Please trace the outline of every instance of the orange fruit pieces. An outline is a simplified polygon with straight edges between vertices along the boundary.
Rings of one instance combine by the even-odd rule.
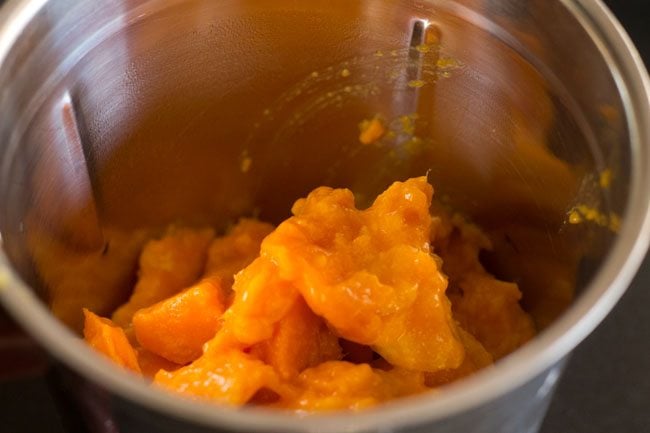
[[[177,293],[195,282],[199,277],[204,268],[208,247],[214,235],[214,231],[210,229],[198,230],[171,226],[162,239],[149,241],[144,247],[140,259],[139,279],[128,302],[116,310],[112,317],[113,321],[121,326],[125,327],[130,324],[133,314],[138,310],[151,305]]]
[[[147,378],[152,378],[161,370],[173,371],[181,367],[181,366],[141,347],[136,347],[137,360],[141,370],[142,375]]]
[[[225,296],[221,287],[219,277],[205,279],[181,292],[149,307],[138,310],[133,317],[133,327],[137,341],[144,348],[164,358],[177,364],[186,364],[201,356],[203,344],[212,338],[220,327],[220,319],[225,309],[224,300]]]
[[[282,378],[292,378],[308,367],[312,367],[322,362],[340,359],[341,351],[337,338],[327,327],[324,321],[312,313],[305,303],[303,299],[299,298],[295,302],[293,306],[286,316],[275,325],[275,331],[272,337],[252,347],[251,353],[275,368]]]
[[[344,189],[318,188],[293,206],[294,216],[281,224],[262,244],[261,255],[274,263],[281,278],[294,284],[314,312],[326,319],[340,337],[361,344],[369,345],[393,365],[404,368],[431,371],[458,367],[464,359],[464,348],[457,335],[451,313],[451,305],[445,294],[447,282],[430,250],[429,242],[431,221],[429,210],[433,190],[424,177],[393,183],[368,210],[356,210],[352,192]]]
[[[225,235],[214,239],[209,248],[205,276],[217,276],[221,278],[224,289],[229,289],[233,283],[234,275],[247,266],[259,255],[261,242],[274,229],[272,225],[252,219],[243,218]]]
[[[224,315],[225,325],[232,333],[235,338],[242,343],[250,345],[272,338],[275,324],[287,314],[300,295],[294,285],[278,277],[277,267],[270,261],[261,256],[236,276],[233,288],[235,292],[235,298],[231,306]]]
[[[475,272],[466,276],[458,284],[462,291],[461,293],[450,295],[453,303],[454,314],[461,326],[473,335],[495,359],[499,359],[513,351],[534,337],[536,332],[532,317],[522,309],[519,303],[521,296],[518,286],[514,283],[499,281],[493,276],[485,272]]]
[[[268,390],[280,395],[285,393],[285,387],[280,381],[273,368],[247,354],[235,349],[220,351],[208,351],[200,358],[191,364],[172,372],[161,370],[154,376],[154,383],[166,389],[178,392],[192,398],[196,398],[233,405],[244,405],[256,395],[260,390]]]
[[[140,369],[135,351],[125,334],[123,329],[116,325],[108,319],[102,318],[84,308],[83,312],[85,320],[84,325],[84,339],[93,348],[107,357],[115,363],[120,366],[135,372],[140,373]]]
[[[304,411],[322,411],[348,409],[357,410],[373,406],[381,402],[401,396],[425,391],[424,378],[422,373],[396,369],[385,371],[374,369],[367,364],[354,364],[343,361],[329,361],[304,371],[299,376],[297,381],[299,392],[281,400],[278,405],[287,408]]]

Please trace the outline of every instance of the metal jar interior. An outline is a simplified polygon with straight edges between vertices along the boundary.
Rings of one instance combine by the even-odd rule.
[[[230,425],[298,431],[308,428],[287,415],[256,412],[256,416],[179,401],[151,390],[105,364],[47,313],[48,285],[33,258],[39,241],[63,243],[61,254],[96,254],[107,246],[107,227],[128,231],[180,221],[192,224],[211,224],[221,229],[238,217],[254,215],[276,223],[288,215],[292,202],[320,184],[353,189],[361,206],[393,181],[426,174],[436,188],[436,196],[492,232],[515,238],[514,245],[498,245],[490,261],[496,272],[518,281],[529,303],[556,302],[554,320],[536,340],[492,369],[437,395],[417,397],[382,409],[380,414],[329,416],[324,423],[348,431],[398,425],[408,412],[412,423],[427,422],[487,401],[514,388],[560,359],[596,325],[622,292],[647,247],[648,177],[648,108],[646,75],[628,42],[599,3],[592,1],[503,0],[355,1],[173,0],[11,1],[0,23],[0,199],[0,225],[3,249],[0,296],[22,324],[65,362],[112,391],[152,408],[213,425]],[[551,299],[525,282],[559,267],[543,268],[550,263],[566,269],[576,287],[576,302],[564,313],[565,299]],[[395,132],[377,145],[359,144],[359,122],[379,115]],[[412,43],[423,28],[437,41],[434,55]],[[531,269],[504,266],[501,258],[517,256]],[[595,218],[578,212],[581,206],[594,211]],[[517,238],[522,229],[539,235]]]

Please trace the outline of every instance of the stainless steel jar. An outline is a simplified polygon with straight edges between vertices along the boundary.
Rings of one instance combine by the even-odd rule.
[[[0,224],[2,239],[0,262],[0,300],[26,330],[70,369],[67,381],[96,431],[118,431],[377,432],[536,432],[567,354],[601,321],[626,288],[645,253],[649,242],[650,88],[646,72],[632,44],[606,8],[596,0],[405,0],[401,1],[129,0],[12,0],[0,10]],[[526,244],[516,249],[523,263],[547,263],[571,250],[576,261],[576,298],[531,342],[493,367],[435,393],[405,399],[368,411],[302,417],[257,409],[234,410],[190,402],[153,389],[94,354],[78,337],[53,317],[46,303],[52,283],[39,268],[38,247],[57,241],[62,265],[71,257],[97,255],[106,249],[108,228],[127,230],[161,225],[177,219],[222,226],[234,217],[256,213],[275,221],[284,216],[291,202],[316,185],[350,186],[362,201],[395,179],[428,172],[440,196],[484,226],[505,231],[514,225],[546,233],[537,245]],[[357,123],[378,113],[390,120],[417,113],[416,134],[398,133],[384,148],[359,149]],[[548,267],[509,270],[513,276],[547,275]],[[430,37],[438,47],[432,59],[418,46]]]

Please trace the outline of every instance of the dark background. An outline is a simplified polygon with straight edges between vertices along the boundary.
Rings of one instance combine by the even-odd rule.
[[[615,309],[591,336],[575,351],[561,380],[541,433],[635,433],[650,432],[650,259],[646,258],[645,263],[630,288]],[[39,353],[20,335],[6,330],[8,322],[0,310],[0,432],[17,433],[64,433],[60,416],[56,412],[54,400],[42,375],[46,367]],[[650,67],[650,0],[608,0],[607,3],[632,37],[646,62]]]

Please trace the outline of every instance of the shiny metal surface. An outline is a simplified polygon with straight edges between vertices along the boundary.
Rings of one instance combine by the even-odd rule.
[[[536,431],[559,370],[553,367],[594,328],[621,295],[639,264],[648,245],[650,109],[647,74],[624,33],[600,3],[591,0],[344,1],[277,2],[224,0],[12,1],[0,11],[0,227],[3,244],[0,273],[0,298],[26,329],[71,368],[125,400],[184,422],[230,430],[277,431],[437,431]],[[102,252],[115,230],[127,232],[179,220],[223,226],[238,216],[259,213],[263,218],[278,222],[294,200],[319,184],[352,187],[361,203],[395,179],[428,173],[439,195],[493,232],[521,238],[515,252],[529,268],[504,265],[514,252],[498,248],[490,263],[503,274],[520,280],[530,309],[556,302],[553,318],[563,310],[561,301],[535,287],[535,278],[559,269],[569,276],[573,259],[581,258],[577,300],[535,340],[491,369],[433,395],[410,398],[365,413],[318,416],[307,422],[288,415],[249,409],[238,411],[190,403],[156,391],[100,359],[50,314],[36,293],[51,301],[51,275],[39,268],[39,248],[57,244],[60,267]],[[378,114],[393,122],[414,111],[419,114],[412,133],[400,131],[380,146],[359,147],[357,123]],[[425,19],[442,43],[433,57],[413,59],[408,48],[414,22]],[[569,225],[568,214],[578,204],[623,217],[618,234],[594,224]],[[116,414],[134,432],[150,412],[115,402]],[[424,62],[416,69],[425,86],[410,86],[413,61]],[[598,180],[603,170],[612,170],[612,184],[603,189]],[[513,401],[528,416],[512,417]],[[543,236],[515,236],[526,230]],[[250,169],[241,169],[245,158],[250,158]],[[109,283],[94,290],[111,290]]]

